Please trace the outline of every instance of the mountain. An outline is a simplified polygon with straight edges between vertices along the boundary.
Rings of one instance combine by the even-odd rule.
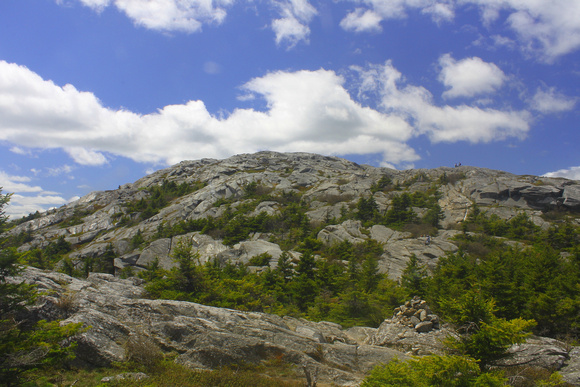
[[[458,248],[449,239],[457,234],[473,205],[506,220],[525,212],[536,225],[545,228],[549,226],[545,213],[565,210],[574,213],[580,212],[580,182],[565,179],[515,175],[504,172],[474,167],[397,170],[360,165],[340,158],[301,153],[260,152],[255,154],[238,155],[224,160],[205,159],[194,161],[185,161],[147,176],[133,183],[120,186],[117,190],[93,192],[76,201],[15,226],[9,235],[21,237],[20,251],[36,248],[44,248],[60,237],[72,245],[73,251],[69,255],[78,270],[86,259],[97,260],[111,244],[116,257],[114,263],[117,271],[130,267],[141,271],[157,256],[164,268],[176,265],[170,257],[179,234],[185,234],[179,224],[210,218],[216,219],[241,208],[240,215],[253,218],[263,212],[268,215],[281,214],[290,202],[300,202],[313,228],[332,222],[318,233],[318,239],[327,244],[346,239],[353,242],[371,238],[387,245],[379,266],[393,278],[399,277],[410,255],[415,253],[423,263],[433,266],[437,258]],[[379,225],[364,228],[358,219],[345,219],[344,211],[355,211],[359,198],[372,195],[380,213],[388,209],[393,197],[403,192],[420,192],[432,196],[435,186],[443,216],[438,229],[423,228],[398,231]],[[253,256],[266,252],[273,256],[273,265],[283,251],[269,232],[252,232],[248,235],[233,236],[215,229],[213,233],[190,235],[204,262],[217,257],[222,260],[245,263]],[[424,238],[417,237],[428,233],[433,235],[431,244],[425,249]],[[412,209],[419,217],[424,216],[428,208],[417,206]],[[131,242],[136,236],[148,242],[136,248]],[[176,230],[160,233],[159,229]],[[224,238],[229,246],[223,244]]]
[[[554,259],[575,266],[580,225],[580,181],[523,175],[466,166],[401,171],[361,165],[339,158],[305,153],[261,152],[234,156],[224,160],[206,159],[182,162],[114,190],[95,192],[60,208],[13,222],[5,234],[32,267],[21,276],[48,294],[35,309],[38,318],[83,322],[92,327],[79,343],[78,361],[100,366],[124,359],[127,355],[122,343],[135,336],[151,341],[155,347],[178,353],[178,361],[195,368],[210,368],[242,361],[262,361],[280,355],[292,363],[320,369],[322,379],[341,385],[355,384],[377,363],[414,354],[441,353],[439,340],[451,331],[419,299],[392,314],[404,295],[398,284],[404,282],[413,261],[425,273],[435,273],[447,256],[473,256],[472,269],[498,251],[508,251],[529,266],[520,256],[544,256],[531,247],[541,240],[548,240]],[[578,354],[557,339],[537,337],[518,348],[520,361],[566,370],[567,381],[580,383]],[[564,332],[576,332],[578,295],[569,293],[550,298],[547,305],[555,310],[552,320],[538,312],[536,333],[559,337]],[[533,299],[542,292],[539,273],[550,271],[546,267],[528,273],[518,289]],[[522,300],[509,304],[498,298],[499,312],[510,318],[540,308]],[[261,294],[259,289],[267,288],[269,280],[293,293],[292,306],[282,305],[283,291]],[[376,328],[355,326],[347,329],[337,323],[308,321],[298,316],[338,319],[347,326],[373,323]],[[167,278],[191,277],[183,290],[167,288]],[[404,310],[413,310],[418,320],[402,319]],[[494,282],[490,288],[495,297],[503,291]],[[350,281],[362,288],[339,290]],[[243,282],[246,274],[253,274],[256,282]],[[194,268],[182,258],[186,257],[196,262]],[[202,286],[200,267],[207,281]],[[324,275],[325,286],[316,285]],[[368,297],[364,303],[356,298]]]

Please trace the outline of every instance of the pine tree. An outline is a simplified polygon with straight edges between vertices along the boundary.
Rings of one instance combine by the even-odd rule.
[[[42,320],[28,328],[23,323],[23,318],[25,307],[34,303],[38,294],[34,287],[23,282],[17,283],[8,281],[8,277],[13,277],[19,274],[22,269],[18,264],[19,253],[13,248],[5,248],[4,242],[0,242],[0,379],[2,384],[9,386],[20,384],[25,381],[28,371],[44,368],[55,370],[67,359],[71,358],[74,343],[64,344],[65,340],[75,335],[81,328],[82,323],[60,326],[59,321],[46,322]],[[9,201],[11,195],[2,195],[0,189],[0,230],[4,229],[8,218],[4,214],[4,207]]]
[[[427,289],[427,279],[428,277],[426,268],[421,265],[416,255],[412,254],[401,276],[401,284],[408,292],[410,296],[418,296],[424,299]]]

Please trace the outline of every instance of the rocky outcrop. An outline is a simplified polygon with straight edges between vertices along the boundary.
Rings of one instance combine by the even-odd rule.
[[[160,349],[164,352],[178,352],[176,362],[198,369],[212,369],[232,363],[250,362],[255,363],[279,357],[299,367],[305,365],[313,370],[317,368],[319,380],[341,385],[354,385],[377,364],[388,361],[395,357],[406,359],[406,355],[392,348],[370,345],[358,340],[359,335],[352,334],[337,324],[326,322],[315,323],[305,320],[253,312],[244,312],[179,301],[141,299],[140,279],[120,279],[108,274],[91,273],[85,281],[62,274],[29,268],[22,273],[22,278],[28,282],[37,284],[39,290],[46,294],[33,311],[36,318],[52,319],[64,318],[63,324],[82,321],[90,329],[80,335],[76,360],[80,365],[105,366],[114,361],[122,361],[128,358],[126,342],[137,336],[146,338],[149,345]]]
[[[561,375],[562,375],[564,380],[569,383],[576,386],[580,386],[580,347],[577,346],[572,348],[568,353],[568,358],[565,362],[565,366],[560,370]]]
[[[214,369],[228,364],[244,362],[257,363],[273,359],[282,359],[300,369],[304,366],[317,373],[320,382],[341,386],[356,386],[371,369],[396,357],[402,361],[414,356],[444,353],[442,341],[454,331],[437,318],[423,300],[415,298],[395,309],[394,313],[377,328],[359,327],[344,329],[338,324],[327,322],[313,322],[301,319],[212,307],[181,301],[143,299],[142,281],[136,278],[122,279],[107,274],[91,273],[87,279],[74,278],[61,273],[26,268],[16,280],[35,284],[42,295],[30,312],[31,318],[48,320],[63,319],[62,324],[81,322],[89,329],[79,335],[76,362],[82,366],[106,366],[113,362],[139,357],[138,350],[149,353],[170,352],[178,354],[175,361],[195,369]],[[504,360],[507,366],[516,364],[559,370],[568,382],[580,386],[580,353],[577,348],[567,348],[564,343],[548,338],[532,337],[526,343],[511,347],[510,352],[514,355]],[[118,377],[130,378],[143,375],[123,375]]]
[[[254,182],[273,195],[293,193],[301,196],[301,203],[307,207],[307,215],[314,226],[341,217],[345,210],[356,208],[357,201],[372,194],[380,211],[388,211],[393,196],[399,191],[384,192],[371,189],[382,177],[389,177],[393,187],[402,187],[406,192],[425,191],[436,185],[441,196],[438,202],[444,215],[438,235],[433,235],[432,243],[426,247],[422,239],[378,225],[366,229],[357,221],[350,220],[324,228],[317,236],[325,245],[347,240],[356,243],[371,238],[385,246],[379,268],[393,279],[399,278],[410,256],[414,253],[427,268],[433,268],[440,256],[457,249],[451,239],[473,204],[504,219],[509,219],[524,210],[536,224],[546,228],[549,224],[540,217],[541,212],[556,208],[580,212],[580,182],[565,179],[513,175],[508,173],[473,167],[422,169],[400,171],[357,164],[343,159],[304,153],[259,152],[255,154],[238,155],[224,160],[205,159],[193,161],[185,161],[147,176],[133,183],[121,186],[117,190],[94,192],[76,201],[12,228],[9,233],[13,235],[25,233],[32,239],[20,247],[21,251],[36,247],[44,247],[61,236],[75,248],[70,257],[80,268],[84,259],[100,257],[111,244],[118,256],[114,264],[118,270],[131,267],[137,272],[157,257],[164,268],[172,267],[171,248],[176,242],[175,238],[151,241],[148,245],[136,247],[129,242],[140,232],[145,239],[152,239],[160,227],[168,227],[183,221],[222,216],[230,208],[234,209],[244,204],[244,187]],[[235,246],[224,246],[220,237],[198,234],[192,237],[203,261],[219,258],[245,263],[254,254],[267,253],[276,258],[282,249],[270,241],[267,235],[256,236]],[[201,189],[174,200],[152,217],[142,220],[139,213],[129,213],[128,205],[148,197],[150,188],[164,182],[195,184]],[[273,201],[263,201],[248,216],[263,212],[270,215],[280,214],[280,204]],[[421,216],[423,209],[415,208],[417,214]],[[224,199],[228,205],[219,205]]]

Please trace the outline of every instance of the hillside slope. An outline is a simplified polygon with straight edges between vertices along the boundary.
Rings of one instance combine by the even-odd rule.
[[[411,355],[442,354],[441,340],[454,330],[434,313],[445,312],[445,301],[459,302],[468,294],[494,300],[498,319],[535,318],[538,337],[512,349],[515,363],[561,370],[570,383],[580,383],[579,350],[553,338],[575,340],[580,337],[580,182],[563,179],[523,176],[469,166],[403,171],[360,165],[339,158],[303,153],[262,152],[219,160],[186,161],[110,191],[95,192],[58,209],[13,222],[4,235],[7,245],[19,249],[23,262],[31,266],[21,276],[44,292],[31,312],[35,319],[63,319],[91,326],[80,341],[76,360],[99,366],[128,359],[126,344],[135,338],[146,341],[153,348],[176,354],[177,361],[190,367],[210,369],[241,362],[268,362],[275,358],[319,370],[322,379],[340,385],[355,385],[378,363]],[[429,301],[433,313],[423,300],[409,301],[415,294]]]
[[[253,256],[266,252],[272,256],[272,266],[284,250],[295,248],[297,244],[288,234],[297,224],[266,227],[261,232],[233,230],[208,229],[198,220],[228,216],[255,217],[261,213],[290,217],[304,211],[311,228],[320,228],[317,238],[327,244],[347,239],[352,242],[373,238],[385,246],[380,262],[380,269],[398,279],[411,254],[416,254],[422,262],[433,268],[437,258],[458,248],[449,238],[456,234],[474,204],[489,215],[495,214],[505,221],[525,212],[536,225],[545,228],[550,225],[545,214],[561,211],[580,212],[580,182],[563,179],[513,175],[505,172],[473,167],[422,169],[400,171],[357,164],[343,159],[304,153],[289,153],[260,152],[255,154],[239,155],[223,160],[206,159],[183,162],[111,191],[92,192],[79,200],[20,224],[10,231],[11,236],[19,236],[20,250],[43,248],[62,237],[74,247],[70,255],[74,267],[80,270],[87,259],[95,261],[113,247],[117,272],[129,266],[141,271],[157,256],[163,267],[170,268],[174,263],[170,256],[175,244],[175,237],[199,228],[192,238],[203,263],[214,258],[245,263]],[[404,193],[421,192],[426,199],[434,198],[441,209],[442,218],[435,229],[427,227],[389,227],[361,222],[357,207],[359,199],[373,197],[379,212],[384,213],[392,207],[392,198]],[[416,204],[411,208],[420,220],[430,209]],[[432,235],[431,245],[425,246],[424,235]],[[288,206],[294,203],[301,205],[299,211]]]

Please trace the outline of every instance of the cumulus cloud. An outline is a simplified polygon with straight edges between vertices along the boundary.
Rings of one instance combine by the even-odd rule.
[[[31,156],[32,154],[31,150],[30,149],[26,149],[15,146],[10,148],[10,152],[21,155]]]
[[[0,138],[19,147],[56,148],[64,149],[76,163],[84,165],[99,165],[107,162],[106,154],[125,156],[139,162],[175,163],[185,159],[208,157],[225,157],[238,153],[270,149],[282,151],[309,151],[327,154],[380,153],[391,163],[411,162],[419,157],[405,142],[411,137],[412,128],[404,119],[362,106],[352,98],[344,86],[344,79],[333,72],[325,70],[271,73],[251,80],[241,87],[247,98],[264,99],[268,107],[264,112],[252,109],[236,109],[228,117],[217,117],[209,113],[202,101],[190,101],[184,104],[166,106],[154,113],[141,115],[122,110],[116,111],[103,107],[93,94],[76,90],[72,85],[59,86],[40,77],[25,67],[0,61]]]
[[[432,18],[435,22],[440,23],[446,21],[450,21],[454,19],[455,15],[454,8],[451,3],[434,3],[422,9],[422,13],[431,15]]]
[[[197,32],[201,30],[203,24],[218,24],[222,23],[226,16],[226,12],[225,8],[234,2],[231,0],[150,0],[146,1],[140,0],[78,0],[84,5],[93,9],[98,12],[102,11],[107,7],[113,5],[120,11],[124,13],[136,24],[149,29],[161,31]]]
[[[310,29],[308,25],[317,13],[316,9],[306,0],[287,0],[289,1],[277,2],[276,4],[279,9],[281,17],[272,21],[272,28],[275,33],[275,39],[277,44],[286,43],[290,49],[301,41],[308,42],[308,38],[310,33]]]
[[[280,44],[286,42],[290,48],[294,46],[301,41],[307,41],[310,31],[309,27],[303,24],[296,18],[292,16],[277,19],[272,22],[272,28],[275,33],[276,37],[275,39],[277,44]]]
[[[568,169],[563,169],[556,171],[552,172],[548,172],[542,176],[551,177],[561,177],[574,180],[580,180],[580,166],[575,166],[577,167],[571,167]]]
[[[576,103],[576,98],[571,98],[559,93],[553,88],[543,89],[539,87],[531,102],[531,107],[538,112],[545,114],[554,113],[571,110],[573,109]]]
[[[30,178],[23,176],[18,176],[10,175],[5,172],[0,170],[0,187],[2,187],[3,193],[22,192],[41,192],[42,188],[38,186],[32,186],[28,184],[31,180]]]
[[[370,31],[376,31],[381,29],[380,22],[384,20],[407,18],[407,10],[417,10],[424,14],[430,15],[433,21],[439,23],[443,21],[450,21],[455,17],[454,4],[453,0],[442,0],[438,1],[428,0],[391,0],[387,1],[381,0],[351,0],[360,5],[366,5],[366,9],[360,6],[353,11],[349,12],[340,24],[343,29],[357,32]]]
[[[44,211],[47,205],[51,207],[55,206],[65,204],[66,200],[54,193],[45,191],[39,186],[31,184],[31,178],[24,176],[18,176],[12,175],[0,170],[0,187],[2,190],[2,194],[13,194],[9,203],[5,209],[5,213],[12,218],[18,218],[37,211]]]
[[[535,1],[505,0],[501,1],[477,0],[463,0],[464,3],[476,4],[481,8],[483,21],[488,24],[499,20],[502,9],[508,13],[506,23],[517,35],[521,43],[521,47],[529,53],[539,55],[543,60],[550,62],[561,56],[576,50],[580,47],[580,2],[571,0]]]
[[[448,142],[467,141],[472,143],[487,142],[505,139],[509,137],[524,138],[529,130],[530,114],[526,111],[504,111],[493,109],[485,109],[464,105],[452,106],[448,105],[438,106],[434,104],[431,93],[423,87],[406,85],[401,73],[389,61],[381,66],[372,66],[367,70],[360,69],[362,80],[361,87],[364,92],[376,91],[380,93],[384,110],[402,117],[413,124],[417,135],[425,134],[434,142]]]
[[[477,57],[468,58],[457,61],[449,54],[445,54],[439,58],[439,64],[442,68],[438,79],[449,89],[442,94],[445,98],[466,97],[472,97],[479,94],[494,92],[501,87],[507,78],[501,69],[492,63],[484,62],[481,58]]]
[[[35,196],[26,196],[18,194],[14,194],[6,208],[6,214],[12,219],[17,219],[32,213],[45,211],[48,208],[54,208],[66,204],[68,201],[60,196],[53,194],[39,194]]]
[[[47,168],[47,175],[50,176],[58,176],[64,174],[69,174],[75,169],[71,166],[66,164],[58,167],[51,167]]]
[[[191,33],[201,31],[203,26],[207,24],[220,25],[226,18],[228,8],[234,4],[234,0],[97,0],[76,0],[97,12],[101,12],[109,6],[113,6],[123,13],[137,25],[153,30],[164,32],[180,32]],[[285,43],[290,49],[300,42],[307,42],[310,34],[310,29],[308,25],[317,13],[316,9],[306,0],[272,0],[267,1],[276,8],[279,16],[272,20],[271,27],[275,34],[275,41],[280,45]],[[66,0],[57,0],[57,3],[62,3]]]
[[[538,55],[543,61],[552,62],[560,56],[577,50],[580,46],[580,2],[571,0],[536,1],[504,0],[498,1],[478,0],[350,0],[356,4],[356,9],[347,13],[340,25],[346,30],[357,32],[380,30],[380,23],[384,20],[406,18],[409,11],[416,11],[430,16],[433,21],[437,23],[452,21],[459,9],[466,11],[473,3],[480,9],[483,23],[488,26],[507,14],[506,20],[502,20],[517,36],[519,46],[528,53]],[[233,0],[76,0],[99,13],[108,7],[113,6],[126,15],[136,24],[152,30],[189,33],[200,31],[205,24],[221,24],[227,16],[227,9],[234,4]],[[276,36],[276,43],[288,43],[289,48],[302,41],[307,41],[310,33],[308,25],[317,13],[316,9],[306,0],[271,0],[277,8],[280,16],[271,22],[271,26]],[[57,0],[59,4],[65,0]]]
[[[371,10],[366,10],[359,8],[352,12],[347,15],[340,23],[341,27],[346,30],[350,30],[356,32],[364,32],[373,31],[380,32],[382,29],[380,23],[382,19],[380,15],[375,12]]]
[[[344,78],[329,70],[287,72],[279,71],[251,80],[242,86],[245,103],[253,103],[253,99],[265,101],[266,109],[238,108],[227,116],[216,116],[209,113],[202,101],[190,101],[184,104],[166,106],[153,113],[142,115],[123,110],[115,111],[104,107],[93,94],[79,91],[71,85],[59,86],[40,77],[25,67],[0,61],[0,140],[8,141],[16,147],[59,148],[65,150],[77,164],[100,165],[107,163],[107,154],[125,156],[136,161],[172,164],[183,160],[207,157],[223,158],[233,154],[253,152],[264,149],[283,151],[304,151],[336,155],[382,153],[385,163],[400,165],[412,163],[420,157],[406,142],[415,136],[426,135],[434,142],[447,141],[487,142],[511,137],[524,138],[529,128],[530,114],[525,111],[505,111],[467,106],[435,105],[430,94],[424,87],[405,84],[402,74],[390,63],[354,69],[360,82],[359,100],[372,93],[380,99],[380,109],[370,108],[353,99],[345,86]]]
[[[516,34],[519,47],[526,52],[534,55],[547,62],[552,62],[560,56],[570,53],[580,48],[580,2],[572,0],[534,1],[508,0],[494,1],[484,0],[350,0],[357,5],[357,9],[348,13],[341,23],[343,29],[357,32],[377,30],[381,22],[385,20],[406,18],[409,11],[416,11],[431,16],[432,20],[437,23],[452,21],[459,10],[466,11],[474,4],[480,9],[483,24],[489,26],[497,21],[504,15],[508,15],[503,22]],[[496,44],[503,44],[513,41],[503,36],[499,39],[495,37]]]

